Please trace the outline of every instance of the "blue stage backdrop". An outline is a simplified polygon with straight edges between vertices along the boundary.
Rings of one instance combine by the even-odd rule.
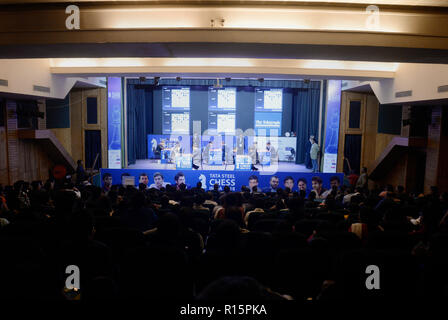
[[[184,170],[186,171],[166,170],[132,169],[101,169],[101,177],[106,173],[111,173],[113,180],[113,184],[122,184],[122,174],[127,173],[134,178],[135,185],[137,186],[140,173],[146,173],[149,178],[149,184],[153,184],[153,174],[160,171],[164,178],[164,182],[174,184],[174,176],[179,172],[183,172],[186,179],[186,183],[188,187],[195,187],[197,182],[201,181],[204,189],[208,190],[212,190],[215,183],[219,185],[221,191],[224,186],[229,186],[232,191],[240,191],[242,185],[248,185],[248,180],[251,175],[256,175],[259,180],[259,188],[263,189],[269,187],[269,182],[271,175],[263,175],[258,172],[244,171],[226,172],[220,171]],[[279,187],[284,188],[283,182],[286,177],[292,176],[294,180],[294,186],[293,191],[297,191],[297,180],[301,178],[305,178],[307,182],[307,190],[311,191],[311,181],[313,176],[319,176],[323,181],[323,187],[328,189],[330,185],[330,178],[334,176],[338,177],[343,184],[343,173],[296,173],[280,172],[275,175],[280,179]]]

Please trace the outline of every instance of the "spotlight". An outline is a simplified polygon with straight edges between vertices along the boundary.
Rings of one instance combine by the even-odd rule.
[[[264,82],[264,78],[259,78],[258,81],[260,82]]]
[[[181,81],[181,77],[177,76],[179,77],[176,77],[176,81]]]
[[[230,83],[231,79],[230,77],[226,77],[225,79],[228,83],[229,81]]]
[[[157,86],[159,85],[160,77],[156,76],[158,77],[154,77],[154,85]]]
[[[139,80],[142,82],[145,82],[146,81],[146,77],[142,76],[140,78],[139,76]]]
[[[303,80],[305,84],[309,84],[311,80],[309,79],[305,79]]]

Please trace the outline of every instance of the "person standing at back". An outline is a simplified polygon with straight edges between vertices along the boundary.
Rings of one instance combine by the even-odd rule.
[[[314,138],[315,137],[310,137],[311,147],[310,151],[310,155],[313,167],[312,168],[313,171],[311,172],[318,172],[318,160],[319,146],[316,142]]]

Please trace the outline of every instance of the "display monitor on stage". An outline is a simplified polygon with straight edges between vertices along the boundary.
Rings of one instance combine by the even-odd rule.
[[[177,113],[164,111],[163,114],[163,134],[188,134],[190,125],[190,113],[188,112]]]
[[[221,135],[226,134],[232,135],[235,133],[236,105],[236,88],[220,88],[210,87],[208,93],[208,127],[209,133]]]
[[[209,104],[209,111],[236,111],[236,88],[218,88],[210,87],[208,92]]]
[[[229,134],[233,135],[235,132],[235,113],[225,113],[209,112],[209,119],[208,117],[209,125],[209,132],[213,134],[218,134],[220,135],[225,134]]]
[[[283,96],[283,89],[255,88],[255,111],[278,112],[282,112]]]
[[[163,87],[162,94],[163,103],[162,105],[164,110],[178,111],[185,110],[190,110],[190,88],[186,87]]]

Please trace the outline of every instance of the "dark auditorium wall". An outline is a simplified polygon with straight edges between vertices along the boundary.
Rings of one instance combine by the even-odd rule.
[[[7,151],[6,116],[6,99],[0,98],[0,183],[4,185],[8,183],[8,166]]]
[[[367,167],[369,173],[372,171],[378,158],[382,157],[383,153],[393,138],[401,136],[401,116],[400,119],[400,134],[393,134],[378,131],[392,132],[390,129],[384,130],[384,128],[392,128],[390,123],[384,123],[384,115],[380,116],[380,108],[378,100],[373,94],[357,92],[343,92],[341,98],[341,111],[340,134],[338,157],[338,172],[348,168],[344,164],[345,152],[350,149],[345,146],[345,135],[358,135],[361,137],[360,160],[358,171],[363,167]],[[409,158],[405,155],[394,162],[387,174],[383,175],[370,181],[370,186],[391,184],[395,185],[411,186],[411,182],[408,178],[408,172],[415,163],[415,157]],[[360,105],[360,111],[352,114],[352,119],[350,119],[350,102],[352,102],[352,106]],[[350,128],[350,120],[358,126],[355,128]],[[354,121],[353,114],[359,118],[359,121]],[[395,120],[391,125],[397,125]],[[398,108],[393,106],[395,112]],[[399,107],[401,113],[401,106]],[[387,112],[381,111],[387,114]]]
[[[19,127],[17,111],[17,106],[27,104],[34,102],[37,106],[40,112],[45,112],[45,100],[25,100],[9,98],[3,100],[2,107],[5,116],[3,126],[0,126],[0,183],[5,184],[11,184],[18,180],[32,181],[33,180],[44,180],[48,179],[48,173],[54,164],[50,155],[45,152],[35,141],[26,139],[19,139],[19,130],[36,129],[46,129],[46,119],[39,118],[34,122],[37,127],[33,128],[24,126]]]
[[[361,159],[360,167],[367,166],[369,174],[381,162],[383,167],[378,174],[371,176],[371,188],[375,185],[382,186],[389,184],[394,186],[403,185],[408,191],[429,192],[431,186],[438,186],[441,191],[448,191],[448,130],[448,106],[441,103],[437,105],[420,103],[416,105],[385,105],[380,107],[374,95],[368,93],[354,92],[342,92],[341,103],[341,116],[338,161],[338,171],[343,170],[344,156],[346,135],[358,135],[362,136]],[[359,101],[361,106],[359,114],[360,119],[358,128],[350,128],[349,122],[350,112],[350,101]],[[391,156],[387,156],[389,147],[393,145],[394,138],[407,139],[409,145],[396,151]],[[352,124],[357,122],[352,119]]]

